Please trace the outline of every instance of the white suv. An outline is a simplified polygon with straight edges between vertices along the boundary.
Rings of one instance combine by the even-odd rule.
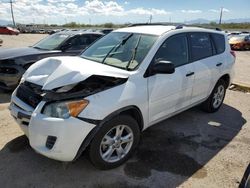
[[[115,167],[127,160],[138,144],[141,132],[150,126],[196,105],[201,104],[204,110],[208,112],[216,112],[222,105],[226,90],[232,79],[232,70],[235,60],[235,54],[231,51],[226,37],[223,32],[199,28],[156,25],[142,25],[119,29],[103,37],[88,48],[78,57],[57,57],[47,58],[37,62],[28,69],[12,96],[10,107],[11,113],[29,139],[31,147],[37,152],[50,158],[62,161],[71,161],[77,159],[88,146],[90,159],[95,166],[101,169],[107,169]]]

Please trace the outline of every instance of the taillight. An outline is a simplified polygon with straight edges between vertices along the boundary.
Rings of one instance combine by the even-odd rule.
[[[234,57],[235,58],[236,58],[236,54],[235,51],[231,50],[230,52]]]

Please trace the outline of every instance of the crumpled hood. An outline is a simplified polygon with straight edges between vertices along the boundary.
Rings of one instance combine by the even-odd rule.
[[[77,83],[84,80],[93,75],[107,76],[121,78],[129,78],[130,72],[120,69],[103,64],[84,59],[80,57],[67,57],[63,56],[65,57],[60,57],[46,58],[39,61],[32,65],[25,73],[23,77],[26,81],[40,85],[41,85],[43,90],[50,90],[64,86]]]
[[[21,56],[28,56],[26,55],[40,54],[46,53],[50,52],[46,50],[42,50],[36,49],[32,47],[25,47],[21,48],[11,48],[1,49],[0,52],[0,60],[3,59],[10,59],[15,58]]]

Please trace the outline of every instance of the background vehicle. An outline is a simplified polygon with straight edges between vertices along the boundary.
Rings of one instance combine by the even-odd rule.
[[[103,36],[103,34],[95,32],[78,32],[69,31],[65,32],[62,32],[51,35],[34,45],[29,47],[8,49],[0,49],[0,88],[4,89],[8,89],[12,90],[17,86],[23,74],[29,66],[30,66],[35,62],[41,59],[48,57],[54,56],[77,55],[84,49],[93,42],[99,38]]]
[[[233,36],[229,39],[229,43],[231,47],[231,49],[236,50],[245,50],[250,49],[250,35],[248,34],[238,34],[240,35]]]
[[[136,148],[140,138],[140,132],[161,121],[196,105],[201,104],[203,110],[210,113],[218,111],[223,102],[227,88],[230,84],[233,74],[233,68],[235,60],[235,55],[231,50],[226,37],[222,32],[198,28],[153,25],[141,25],[121,29],[114,31],[95,42],[78,57],[67,57],[47,58],[40,61],[30,67],[23,76],[21,83],[13,93],[10,106],[11,114],[16,119],[24,133],[28,136],[31,147],[39,153],[53,159],[64,161],[71,161],[77,159],[88,146],[90,159],[94,165],[101,169],[107,169],[116,167],[126,161]]]
[[[0,34],[16,35],[18,35],[20,33],[19,30],[9,27],[4,26],[0,26]]]

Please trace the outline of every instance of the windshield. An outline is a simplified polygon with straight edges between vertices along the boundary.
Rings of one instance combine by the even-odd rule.
[[[134,70],[143,60],[153,45],[157,38],[157,36],[142,34],[130,33],[126,33],[114,32],[107,35],[100,39],[92,45],[86,50],[82,53],[81,57],[101,63],[127,70]]]
[[[70,35],[64,34],[55,34],[51,35],[40,41],[32,47],[45,50],[53,50],[57,48],[58,48],[58,46],[62,44],[69,36]]]

